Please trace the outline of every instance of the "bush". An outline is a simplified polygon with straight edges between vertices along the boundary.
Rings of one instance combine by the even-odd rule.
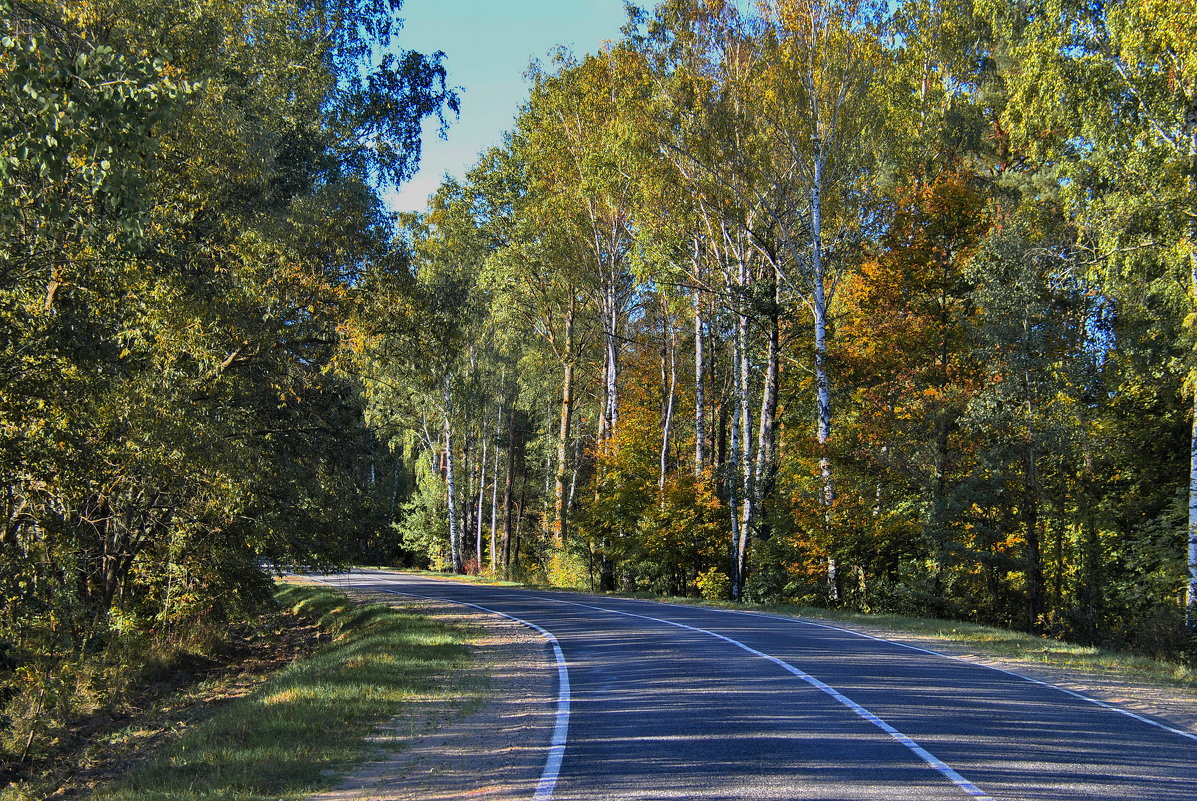
[[[725,572],[714,566],[696,576],[695,583],[701,596],[704,600],[729,600],[731,595],[731,581]]]

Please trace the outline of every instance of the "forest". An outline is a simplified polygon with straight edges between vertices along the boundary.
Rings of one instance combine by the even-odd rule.
[[[1192,661],[1197,593],[1197,359],[1197,8],[1191,0],[761,0],[673,0],[629,12],[621,38],[588,55],[559,49],[528,69],[529,94],[504,138],[459,180],[447,179],[423,213],[390,214],[380,194],[418,169],[422,121],[451,125],[460,103],[443,55],[398,49],[400,0],[0,0],[0,720],[0,751],[21,758],[52,737],[45,720],[119,684],[132,652],[211,637],[268,598],[272,566],[394,565],[503,577],[563,587],[834,607],[978,621]]]
[[[531,91],[505,140],[398,229],[396,263],[367,272],[347,342],[371,427],[391,451],[376,479],[392,493],[395,540],[379,540],[378,558],[595,589],[799,603],[969,619],[1176,655],[1191,647],[1184,614],[1194,586],[1188,511],[1193,398],[1191,329],[1197,252],[1197,10],[1188,2],[1059,3],[945,2],[765,2],[747,11],[731,2],[675,1],[631,14],[623,39],[585,57],[562,50],[530,70]]]

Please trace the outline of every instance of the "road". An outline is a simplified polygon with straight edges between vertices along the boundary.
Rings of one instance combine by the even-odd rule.
[[[1058,801],[1070,799],[1193,801],[1197,798],[1197,737],[1167,724],[1120,712],[1054,687],[987,667],[811,621],[600,596],[489,586],[381,571],[359,570],[326,578],[330,583],[464,604],[529,625],[545,638],[545,658],[559,668],[552,726],[528,736],[543,738],[545,762],[536,797],[540,801],[695,799],[944,800],[976,798]]]

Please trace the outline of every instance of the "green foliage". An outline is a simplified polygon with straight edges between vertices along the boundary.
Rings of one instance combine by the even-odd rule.
[[[449,568],[448,533],[445,514],[446,488],[442,477],[433,471],[429,454],[422,454],[416,464],[416,485],[412,496],[402,507],[401,520],[394,525],[404,547],[413,559],[412,566],[441,571]]]
[[[718,568],[712,567],[697,576],[695,581],[700,597],[706,600],[730,600],[730,580],[725,573]]]
[[[378,523],[378,501],[364,475],[374,443],[362,419],[358,387],[332,367],[361,265],[389,257],[389,223],[365,175],[400,176],[419,154],[398,150],[418,129],[419,119],[451,102],[437,58],[408,54],[403,93],[392,61],[363,74],[371,49],[384,44],[397,3],[349,0],[332,9],[252,0],[6,2],[0,2],[0,470],[0,692],[42,692],[67,704],[57,721],[70,713],[70,693],[53,689],[73,675],[70,666],[118,660],[126,641],[183,642],[219,631],[269,598],[263,563],[331,564],[347,558],[364,530]],[[46,727],[20,745],[7,741],[2,761],[36,751],[54,732]]]
[[[496,572],[594,588],[721,596],[726,575],[734,596],[971,619],[1181,658],[1191,646],[1181,623],[1186,585],[1184,528],[1177,501],[1189,486],[1193,352],[1197,104],[1190,0],[1121,0],[1110,4],[978,2],[775,0],[754,5],[673,0],[631,18],[623,39],[595,55],[562,52],[532,70],[533,86],[509,136],[405,228],[402,253],[374,263],[359,288],[353,343],[379,439],[417,443],[438,467],[416,477],[400,525],[413,563],[458,566],[479,547]]]

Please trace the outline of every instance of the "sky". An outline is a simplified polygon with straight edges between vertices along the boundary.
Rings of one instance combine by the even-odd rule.
[[[596,51],[603,41],[617,39],[625,17],[623,0],[405,0],[401,13],[404,21],[397,43],[400,47],[427,53],[443,50],[450,84],[461,88],[461,116],[450,127],[446,140],[438,139],[435,120],[424,125],[422,164],[417,175],[398,189],[384,192],[384,200],[393,211],[421,210],[440,184],[445,172],[459,178],[477,161],[479,153],[501,142],[502,133],[510,128],[520,104],[527,98],[528,86],[523,76],[533,58],[545,60],[546,54],[558,44],[570,45],[578,54]]]

